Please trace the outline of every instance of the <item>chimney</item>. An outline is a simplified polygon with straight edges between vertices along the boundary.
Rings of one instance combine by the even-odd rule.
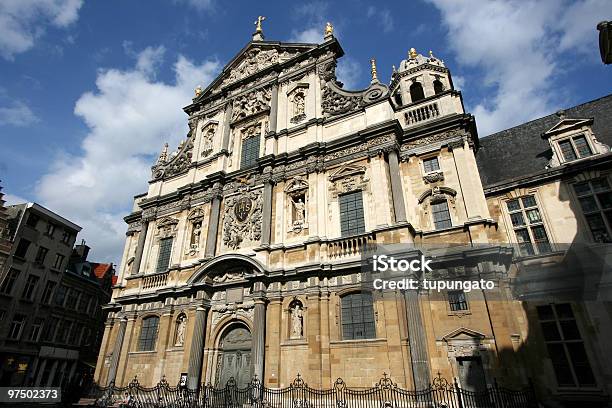
[[[75,246],[73,250],[73,256],[80,259],[83,262],[87,260],[88,252],[89,254],[90,247],[85,244],[85,240],[81,240],[81,243]]]

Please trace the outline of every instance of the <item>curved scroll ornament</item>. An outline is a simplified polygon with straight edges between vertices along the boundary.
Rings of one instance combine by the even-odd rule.
[[[194,145],[194,138],[195,134],[194,130],[195,124],[189,123],[190,129],[186,140],[180,142],[177,152],[170,154],[169,159],[165,151],[163,152],[158,161],[152,168],[152,176],[153,180],[156,180],[169,177],[187,172],[191,164]]]
[[[223,243],[228,247],[232,249],[238,249],[244,241],[257,242],[261,237],[261,227],[263,202],[261,189],[252,191],[246,192],[241,195],[227,198],[224,213],[223,238]]]
[[[388,87],[378,82],[374,82],[366,89],[359,91],[349,91],[342,88],[342,84],[337,81],[335,71],[336,65],[334,60],[321,65],[318,70],[320,78],[325,82],[322,86],[322,109],[325,116],[330,117],[358,110],[368,105],[376,102],[388,97],[389,93]]]
[[[432,384],[432,388],[435,390],[452,390],[454,386],[450,383],[449,383],[447,379],[442,377],[440,373],[441,372],[438,372],[436,377],[433,379]]]

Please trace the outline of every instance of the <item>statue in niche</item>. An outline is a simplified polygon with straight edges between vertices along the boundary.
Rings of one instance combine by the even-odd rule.
[[[190,244],[191,248],[199,248],[200,239],[202,226],[202,222],[201,221],[197,221],[193,223],[192,231]]]
[[[303,197],[301,196],[297,196],[292,198],[292,202],[294,209],[294,214],[293,220],[295,225],[296,224],[303,225],[305,221],[305,204],[303,201]]]
[[[298,116],[306,114],[305,113],[305,98],[303,93],[300,92],[295,95],[294,100],[294,116]]]
[[[177,321],[175,346],[183,346],[184,344],[185,339],[186,323],[187,317],[183,314],[182,314],[178,317]]]
[[[296,301],[291,309],[291,331],[290,338],[294,339],[303,337],[303,312],[300,301]]]
[[[212,152],[213,148],[213,140],[215,132],[214,128],[210,128],[206,133],[204,136],[203,141],[203,146],[201,155],[203,156],[207,156]]]

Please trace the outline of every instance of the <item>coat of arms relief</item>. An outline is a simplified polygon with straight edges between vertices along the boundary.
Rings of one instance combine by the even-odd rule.
[[[261,238],[261,233],[262,211],[263,205],[262,188],[257,190],[245,191],[240,194],[226,198],[225,203],[223,229],[223,243],[225,247],[232,249],[239,249],[244,244],[253,244],[258,242]]]

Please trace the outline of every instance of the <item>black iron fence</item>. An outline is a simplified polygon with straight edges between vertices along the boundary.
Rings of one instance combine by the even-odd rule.
[[[287,388],[267,388],[256,378],[243,388],[239,388],[232,377],[222,389],[211,385],[204,385],[198,390],[170,386],[164,377],[155,387],[142,387],[136,378],[126,387],[117,387],[113,385],[106,387],[92,386],[89,396],[93,405],[99,407],[146,408],[342,408],[486,408],[530,408],[539,406],[532,386],[519,390],[512,390],[495,384],[479,391],[463,390],[457,382],[449,382],[439,375],[428,388],[421,390],[409,390],[400,388],[386,375],[373,387],[364,389],[348,388],[342,379],[337,379],[333,387],[329,389],[315,389],[308,386],[299,375]]]

